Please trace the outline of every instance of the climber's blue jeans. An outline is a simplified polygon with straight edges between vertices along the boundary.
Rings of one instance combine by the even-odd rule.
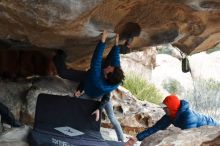
[[[108,117],[114,128],[115,129],[118,140],[119,141],[123,141],[124,143],[124,138],[122,129],[120,125],[120,124],[116,118],[116,117],[114,113],[113,106],[111,102],[111,100],[105,104],[104,108],[106,112]],[[88,96],[85,94],[84,94],[78,98],[85,99],[93,100],[97,101],[99,99],[95,98],[92,98],[92,99]]]
[[[112,124],[116,132],[118,139],[118,141],[124,141],[124,138],[122,129],[119,122],[118,121],[115,116],[113,108],[111,101],[109,101],[105,106],[104,108],[106,112],[108,117]]]

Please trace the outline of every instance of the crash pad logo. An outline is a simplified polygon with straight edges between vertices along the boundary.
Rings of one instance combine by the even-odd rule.
[[[84,133],[76,129],[66,126],[64,127],[59,127],[53,128],[56,130],[66,135],[71,136],[77,136],[85,134]]]
[[[75,146],[71,144],[69,144],[69,143],[58,139],[52,138],[52,143],[59,146]]]

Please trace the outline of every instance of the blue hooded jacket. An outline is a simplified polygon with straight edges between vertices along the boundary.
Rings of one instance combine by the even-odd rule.
[[[104,77],[103,67],[109,65],[116,67],[120,67],[120,50],[119,46],[113,46],[113,47],[107,56],[107,57],[104,63],[102,59],[105,47],[106,47],[105,43],[101,42],[99,42],[95,49],[91,62],[90,68],[87,72],[78,70],[68,69],[66,67],[65,62],[66,56],[65,52],[62,51],[57,54],[54,58],[54,62],[56,66],[57,70],[58,73],[60,77],[74,81],[79,82],[84,81],[82,82],[82,86],[86,94],[92,98],[98,98],[103,96],[104,95],[109,93],[115,89],[119,86],[119,84],[115,85],[111,85],[107,83],[105,78]]]
[[[86,94],[92,98],[95,98],[103,96],[105,94],[107,94],[116,89],[119,85],[120,84],[114,85],[110,85],[106,80],[104,77],[103,66],[103,59],[102,59],[105,47],[106,47],[105,43],[101,42],[99,42],[94,52],[91,62],[90,69],[87,73],[87,75],[84,81],[84,90]],[[109,53],[106,59],[111,58],[109,64],[112,66],[116,67],[120,67],[120,49],[118,46],[114,46]]]
[[[169,126],[172,124],[176,127],[178,127],[182,129],[185,129],[194,128],[207,125],[214,126],[219,126],[220,124],[218,121],[216,121],[212,118],[211,117],[200,114],[193,111],[189,108],[189,104],[187,101],[183,100],[181,100],[181,103],[180,108],[177,113],[177,115],[175,119],[170,118],[168,115],[164,115],[155,125],[150,128],[147,129],[140,133],[136,136],[139,141],[141,141],[145,138],[155,133],[160,130],[164,130]]]

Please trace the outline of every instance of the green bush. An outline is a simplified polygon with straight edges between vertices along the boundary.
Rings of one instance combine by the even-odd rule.
[[[180,82],[174,79],[170,78],[171,79],[164,80],[162,84],[163,88],[165,89],[171,94],[181,95],[184,91],[184,89],[180,83]]]
[[[127,89],[135,96],[140,100],[144,101],[148,101],[153,103],[158,104],[160,103],[163,97],[161,93],[159,91],[154,85],[149,83],[145,80],[139,76],[135,74],[131,73],[129,73],[128,75],[127,73],[123,86]]]

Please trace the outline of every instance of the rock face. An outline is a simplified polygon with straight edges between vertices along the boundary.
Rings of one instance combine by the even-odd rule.
[[[157,66],[156,59],[157,52],[155,47],[150,47],[152,48],[145,48],[145,50],[143,51],[135,52],[123,55],[121,55],[121,66],[124,72],[130,74],[134,74],[134,73],[142,77],[147,80],[151,80],[152,76],[152,70]]]
[[[4,104],[9,107],[9,108],[15,116],[17,120],[18,119],[28,124],[33,123],[37,98],[40,93],[56,94],[61,95],[71,95],[73,91],[71,91],[75,88],[76,84],[73,83],[56,77],[47,77],[43,78],[37,78],[31,79],[24,81],[23,80],[14,82],[15,81],[11,81],[1,80],[0,83],[0,88],[1,86],[0,92],[1,96],[0,98],[0,102]]]
[[[220,128],[218,127],[211,127],[205,126],[203,127],[190,129],[181,131],[182,130],[178,129],[175,128],[163,131],[161,131],[144,139],[144,140],[141,145],[142,146],[217,146],[219,145],[219,141],[218,137],[219,137]]]
[[[24,0],[19,1],[5,0],[0,1],[0,47],[4,49],[29,49],[64,48],[69,51],[70,61],[74,62],[73,66],[86,69],[89,61],[88,57],[92,54],[94,47],[98,40],[101,30],[106,29],[112,32],[119,32],[122,40],[133,38],[131,45],[133,50],[138,50],[144,46],[149,46],[172,42],[174,46],[176,46],[184,52],[187,53],[197,52],[211,48],[219,42],[220,32],[219,23],[220,25],[220,2],[217,0],[197,0],[193,1],[187,0],[178,1],[174,0],[127,0],[123,1],[113,0],[68,0],[64,1],[56,0],[43,1],[37,0],[28,1]],[[84,61],[84,66],[78,66]]]
[[[16,128],[10,129],[7,131],[0,134],[0,145],[3,146],[29,146],[28,141],[27,143],[28,139],[28,135],[31,129],[29,126],[24,126],[20,128]]]
[[[112,95],[111,101],[117,118],[121,124],[122,127],[125,133],[130,133],[139,132],[146,128],[151,127],[157,121],[161,118],[164,113],[163,110],[156,105],[148,102],[143,102],[139,101],[127,90],[122,87],[119,87],[118,90],[115,90]],[[112,127],[106,114],[103,117],[104,121],[102,123],[104,127]]]

